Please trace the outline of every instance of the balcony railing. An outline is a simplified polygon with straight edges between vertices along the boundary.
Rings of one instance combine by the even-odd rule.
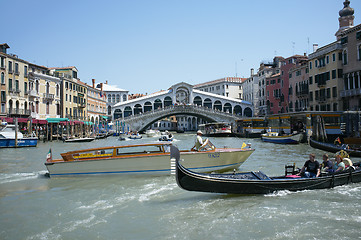
[[[43,94],[43,98],[46,99],[53,100],[54,98],[54,94],[44,93]]]
[[[318,98],[318,102],[322,103],[325,102],[326,102],[326,97],[325,96],[321,96]]]
[[[27,109],[26,110],[24,109],[10,108],[8,109],[8,113],[9,117],[11,115],[24,115],[29,116],[31,113],[31,111]]]
[[[354,96],[361,95],[361,88],[357,88],[359,89],[354,89],[344,90],[340,92],[340,96],[343,97],[349,97]]]

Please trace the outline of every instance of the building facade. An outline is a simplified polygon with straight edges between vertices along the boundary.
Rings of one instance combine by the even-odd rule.
[[[242,100],[242,93],[241,83],[246,80],[246,78],[232,77],[227,77],[220,79],[216,80],[194,85],[194,89],[197,89],[206,92],[213,93],[219,95]]]
[[[309,106],[309,76],[308,61],[300,61],[300,63],[289,70],[289,74],[293,77],[289,79],[289,99],[288,97],[289,105],[289,112],[293,112],[306,111]]]
[[[81,82],[77,75],[78,71],[76,67],[72,66],[71,67],[55,68],[50,68],[51,73],[55,76],[60,78],[62,80],[61,93],[62,104],[61,111],[61,118],[68,118],[72,120],[87,120],[87,87],[85,83]]]
[[[88,118],[87,120],[93,123],[97,124],[101,122],[105,119],[107,118],[107,106],[106,95],[103,93],[102,88],[96,88],[95,83],[95,79],[92,79],[92,84],[91,86],[87,84],[86,83],[87,89],[87,113]]]
[[[342,48],[343,64],[343,70],[344,88],[340,92],[340,96],[342,99],[342,105],[344,110],[361,110],[361,24],[343,31],[340,35],[340,40]]]
[[[61,82],[60,78],[49,75],[49,69],[43,66],[39,66],[34,64],[29,63],[29,69],[28,96],[29,104],[32,118],[36,119],[40,119],[44,120],[48,118],[60,118],[61,106]]]

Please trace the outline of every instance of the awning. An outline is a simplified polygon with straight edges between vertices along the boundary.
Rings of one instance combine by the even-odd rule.
[[[45,120],[33,119],[32,122],[34,124],[47,124],[48,123],[47,120]]]
[[[102,118],[107,119],[108,119],[108,116],[103,116],[101,115]]]
[[[68,118],[48,118],[46,119],[48,123],[57,123],[66,121],[70,121],[69,120]]]
[[[91,122],[86,121],[86,122],[83,123],[86,125],[93,125],[93,123]]]

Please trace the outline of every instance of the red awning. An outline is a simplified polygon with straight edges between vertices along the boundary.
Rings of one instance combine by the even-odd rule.
[[[34,119],[33,120],[33,124],[47,124],[47,121],[46,120]]]

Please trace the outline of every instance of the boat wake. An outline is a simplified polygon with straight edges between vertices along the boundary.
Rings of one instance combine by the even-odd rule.
[[[47,172],[46,170],[42,171],[41,171],[29,173],[14,173],[10,174],[4,173],[0,174],[0,184],[10,183],[15,182],[24,181],[41,177],[45,177]]]

